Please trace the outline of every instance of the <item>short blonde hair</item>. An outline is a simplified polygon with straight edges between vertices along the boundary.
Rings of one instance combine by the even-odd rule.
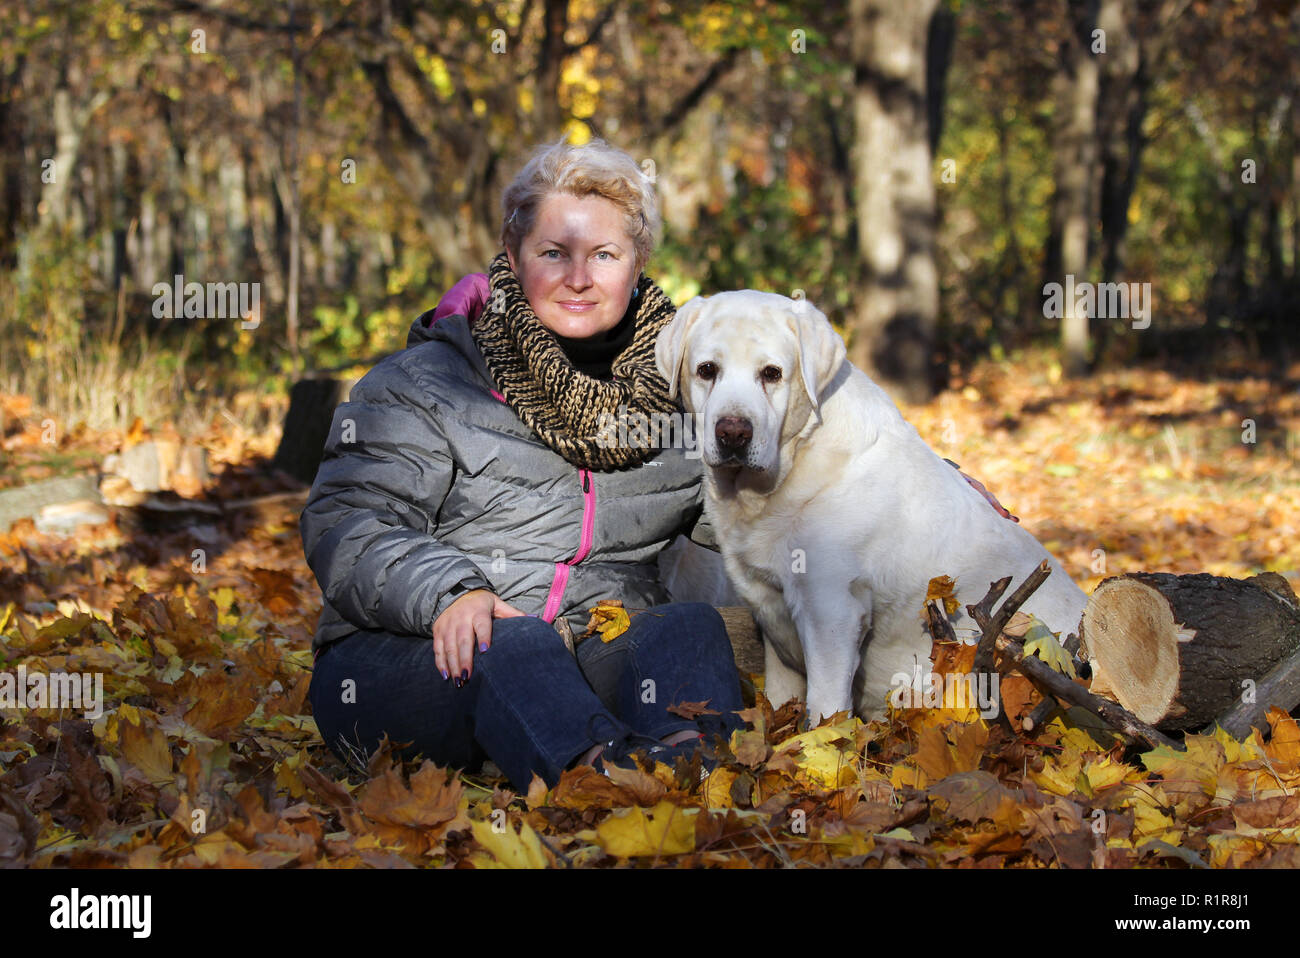
[[[633,241],[638,271],[642,270],[652,254],[660,229],[660,218],[654,186],[630,155],[599,138],[594,138],[584,145],[572,145],[566,139],[540,146],[504,192],[502,198],[503,223],[500,241],[518,261],[521,240],[533,229],[542,201],[553,193],[566,193],[580,197],[597,194],[615,204],[623,213],[626,233]]]

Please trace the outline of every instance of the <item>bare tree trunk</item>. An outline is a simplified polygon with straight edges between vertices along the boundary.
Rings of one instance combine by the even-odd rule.
[[[68,221],[72,212],[69,200],[73,169],[79,155],[86,128],[92,115],[109,99],[109,92],[102,90],[95,92],[86,103],[75,104],[72,90],[66,79],[54,90],[52,118],[55,136],[55,152],[49,167],[50,177],[42,176],[40,225],[62,224]],[[45,174],[46,166],[42,164],[41,173]]]
[[[320,255],[320,275],[321,281],[326,288],[333,289],[338,286],[339,279],[337,238],[337,228],[332,217],[327,217],[321,222]]]
[[[18,237],[25,227],[25,188],[30,181],[25,169],[24,154],[26,145],[24,116],[18,103],[25,65],[25,57],[20,55],[15,57],[13,71],[0,71],[0,141],[6,145],[0,153],[0,269],[12,269],[16,264]]]
[[[1064,50],[1064,69],[1055,76],[1057,106],[1053,131],[1056,190],[1052,210],[1052,242],[1059,240],[1059,256],[1050,250],[1046,261],[1059,264],[1059,275],[1049,276],[1047,281],[1065,284],[1067,276],[1073,276],[1075,283],[1087,282],[1091,250],[1091,229],[1096,209],[1094,183],[1098,160],[1097,123],[1100,71],[1094,48],[1100,0],[1069,0],[1071,26]],[[1065,373],[1077,377],[1088,370],[1089,316],[1077,308],[1074,297],[1066,296],[1060,329]],[[1105,0],[1109,5],[1119,0]]]
[[[121,284],[128,273],[129,263],[127,244],[130,216],[128,204],[128,178],[129,160],[125,144],[115,140],[111,147],[112,184],[111,209],[111,218],[107,226],[111,233],[112,241],[111,272],[110,276],[112,289],[121,289]]]
[[[153,190],[147,187],[140,197],[140,227],[138,245],[138,251],[134,255],[134,278],[136,287],[147,290],[163,278],[157,258],[157,206]]]
[[[1300,149],[1297,149],[1292,158],[1291,169],[1291,283],[1300,290]],[[1293,113],[1292,130],[1300,126],[1300,98],[1292,106]]]
[[[1098,123],[1101,135],[1102,173],[1100,200],[1102,279],[1108,282],[1115,281],[1122,267],[1128,222],[1128,210],[1145,141],[1141,128],[1146,111],[1146,98],[1150,77],[1137,21],[1136,0],[1117,0],[1104,3],[1099,14],[1099,27],[1105,31],[1108,45],[1102,64]]]
[[[543,36],[541,42],[536,73],[537,81],[533,112],[536,125],[532,139],[536,142],[554,137],[559,134],[560,118],[559,91],[562,64],[565,54],[565,34],[568,24],[568,0],[545,0],[543,11]]]
[[[263,168],[259,177],[257,167],[247,166],[250,174],[246,180],[249,220],[254,251],[270,303],[279,304],[284,303],[284,283],[281,271],[281,262],[274,248],[274,212],[270,209],[271,203],[272,176]]]
[[[1150,90],[1164,72],[1167,53],[1174,43],[1175,22],[1186,10],[1191,0],[1165,0],[1146,16],[1134,0],[1122,0],[1102,6],[1098,20],[1108,39],[1107,55],[1103,58],[1099,112],[1102,159],[1102,175],[1099,206],[1101,234],[1100,257],[1102,281],[1119,282],[1126,262],[1129,207],[1141,169],[1142,157],[1147,141],[1142,129],[1148,111]],[[1116,330],[1112,322],[1097,327],[1096,355],[1104,355],[1109,340]]]
[[[289,257],[286,308],[287,335],[293,370],[296,375],[301,369],[298,336],[298,309],[301,263],[301,220],[299,150],[299,130],[301,123],[302,97],[301,74],[301,54],[295,30],[295,2],[289,0],[289,40],[293,79],[293,103],[288,152],[289,202]]]
[[[933,340],[938,311],[938,278],[934,259],[935,203],[926,84],[927,37],[939,0],[900,4],[885,0],[853,0],[850,7],[855,135],[853,160],[860,275],[851,319],[850,358],[892,392],[912,401],[923,401],[933,394]]]
[[[210,231],[208,206],[198,198],[205,196],[202,172],[202,159],[198,143],[191,143],[185,154],[184,166],[189,196],[193,198],[187,203],[188,241],[193,253],[187,259],[187,269],[193,273],[196,280],[200,282],[212,281],[207,253]]]
[[[223,225],[223,257],[225,270],[231,274],[242,277],[248,250],[248,218],[246,204],[245,172],[242,157],[229,140],[223,137],[218,147],[222,161],[218,171],[218,180],[220,188]]]

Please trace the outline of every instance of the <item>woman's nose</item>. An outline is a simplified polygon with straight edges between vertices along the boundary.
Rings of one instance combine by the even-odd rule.
[[[566,277],[566,285],[575,290],[579,291],[591,286],[589,267],[585,260],[575,260],[571,261],[571,266]]]

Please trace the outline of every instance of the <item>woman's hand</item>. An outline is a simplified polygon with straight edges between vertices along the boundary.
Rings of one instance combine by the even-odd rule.
[[[454,678],[458,687],[471,675],[474,646],[478,645],[480,651],[485,651],[491,643],[492,619],[526,615],[486,589],[470,590],[452,603],[433,623],[433,636],[436,664],[443,678]]]

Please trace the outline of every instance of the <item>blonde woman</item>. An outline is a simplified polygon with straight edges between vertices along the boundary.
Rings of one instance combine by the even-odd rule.
[[[384,734],[441,764],[474,768],[488,757],[522,790],[537,773],[551,786],[564,769],[579,763],[625,764],[636,750],[669,762],[742,725],[735,713],[743,704],[731,648],[719,616],[708,604],[672,603],[657,577],[656,556],[681,532],[712,546],[702,522],[702,466],[676,434],[653,441],[634,425],[679,412],[654,364],[654,339],[676,310],[644,272],[660,224],[653,188],[628,154],[596,141],[540,147],[503,194],[502,250],[484,274],[467,277],[411,327],[407,349],[375,366],[339,407],[301,525],[305,553],[324,595],[310,695],[320,733],[341,760],[374,750]],[[589,637],[570,653],[553,624],[562,617],[579,636],[599,599],[620,599],[634,614],[628,632],[610,642]],[[712,713],[691,720],[667,709],[680,702],[707,702]]]

